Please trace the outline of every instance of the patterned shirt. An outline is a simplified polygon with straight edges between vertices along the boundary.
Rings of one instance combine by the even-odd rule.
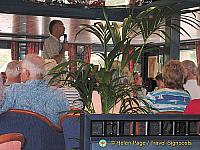
[[[42,57],[46,59],[52,59],[54,56],[59,55],[59,59],[57,63],[59,63],[63,61],[64,61],[64,54],[59,54],[62,49],[62,46],[60,42],[57,38],[52,35],[50,35],[49,38],[45,39],[43,47],[43,50]]]
[[[2,75],[0,73],[0,102],[2,100],[3,96],[4,87],[3,82]]]
[[[67,112],[69,110],[69,106],[66,95],[65,95],[63,91],[52,87],[49,87],[45,81],[41,80],[30,80],[25,83],[24,83],[13,84],[6,88],[4,95],[3,102],[2,100],[0,111],[1,113],[13,108],[14,109],[19,109],[28,110],[39,113],[40,114],[46,117],[56,125],[60,124],[59,123],[60,115]]]
[[[179,90],[175,90],[167,88],[163,88],[156,91],[154,91],[148,94],[146,98],[148,98],[147,99],[153,107],[157,108],[160,112],[167,111],[181,111],[181,112],[185,110],[186,105],[187,105],[191,98],[189,94],[187,92]]]
[[[84,107],[83,102],[81,100],[82,98],[80,96],[78,91],[73,87],[61,87],[63,88],[59,88],[63,90],[67,97],[70,107],[81,109],[85,108]]]

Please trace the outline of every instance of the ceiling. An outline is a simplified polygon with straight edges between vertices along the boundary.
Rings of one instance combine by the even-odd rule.
[[[86,32],[80,35],[75,42],[75,37],[76,33],[80,30],[81,24],[85,23],[88,24],[92,24],[100,20],[97,19],[103,19],[102,12],[102,8],[90,8],[70,6],[66,8],[55,6],[37,6],[33,3],[27,3],[26,0],[0,0],[0,40],[27,40],[27,35],[29,38],[29,40],[36,41],[39,39],[44,38],[48,36],[48,26],[49,22],[53,19],[57,19],[62,20],[64,24],[66,29],[65,31],[68,35],[68,41],[74,43],[72,42],[83,43],[99,43],[98,39],[92,35]],[[127,8],[109,8],[107,13],[112,20],[122,20],[127,14]],[[181,36],[181,40],[200,39],[200,30],[197,30],[183,23],[182,22],[181,26],[188,31],[191,37],[185,36]],[[181,8],[185,8],[189,5],[194,6],[198,5],[197,1],[193,0],[184,0],[184,5],[180,5]],[[156,36],[151,36],[150,41],[158,43],[163,42],[163,40]],[[134,44],[138,44],[142,42],[142,37],[137,37],[133,42]],[[139,9],[143,9],[148,6],[143,6],[145,7],[136,8],[135,12],[139,11]],[[198,13],[196,18],[200,20],[200,16]],[[155,4],[159,4],[157,1]],[[167,2],[166,1],[161,2]],[[167,1],[173,1],[169,0]]]

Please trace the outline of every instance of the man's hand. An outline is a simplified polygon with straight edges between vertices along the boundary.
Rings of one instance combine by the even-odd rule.
[[[63,46],[62,50],[63,49],[66,51],[68,51],[69,47],[69,44],[65,43],[64,42]]]

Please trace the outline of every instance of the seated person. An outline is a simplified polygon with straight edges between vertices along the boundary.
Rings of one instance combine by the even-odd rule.
[[[60,124],[59,123],[60,115],[67,112],[69,110],[69,106],[66,95],[63,91],[56,88],[49,87],[46,82],[43,79],[42,81],[44,69],[44,59],[37,55],[33,54],[30,54],[25,56],[24,60],[22,61],[21,76],[21,81],[25,83],[19,83],[13,84],[8,87],[7,88],[4,94],[0,108],[0,112],[2,113],[6,111],[11,108],[18,109],[28,110],[39,113],[40,114],[46,117],[56,125]]]
[[[3,78],[1,74],[0,75],[0,102],[3,98],[4,88],[3,82]]]
[[[120,80],[122,84],[126,84],[130,83],[132,78],[132,74],[127,66],[125,66],[122,71],[121,74],[122,78]]]
[[[4,85],[6,81],[7,76],[6,78],[6,73],[5,72],[1,72],[1,75],[0,73],[3,83]]]
[[[198,98],[194,99],[190,100],[190,101],[186,107],[185,111],[183,112],[186,114],[200,114],[200,99]],[[200,64],[198,64],[197,71],[197,84],[200,85]]]
[[[185,84],[183,85],[184,89],[188,91],[192,99],[196,99],[200,98],[200,87],[197,82],[197,68],[196,64],[192,61],[188,60],[184,60],[182,63],[185,69],[187,74],[186,75]]]
[[[66,86],[62,87],[61,81],[60,77],[55,78],[57,79],[52,80],[52,81],[50,84],[49,81],[51,80],[52,76],[51,74],[48,74],[50,70],[58,65],[56,61],[53,59],[45,59],[45,71],[43,79],[48,82],[51,86],[60,87],[60,89],[62,89],[66,95],[67,99],[69,103],[70,109],[82,109],[84,108],[83,103],[80,96],[78,91],[75,88]]]
[[[144,86],[148,93],[149,92],[150,92],[154,91],[157,86],[157,85],[156,81],[152,78],[147,78],[144,84]]]
[[[16,60],[12,60],[14,61],[9,62],[7,65],[5,73],[7,78],[5,84],[3,85],[8,86],[11,84],[15,83],[19,83],[21,82],[20,75],[20,62]]]
[[[53,75],[49,74],[49,72],[50,70],[58,65],[56,61],[53,59],[45,59],[44,71],[44,75],[43,78],[46,82],[52,86],[60,87],[61,86],[60,83],[60,78],[59,78],[55,80],[55,78],[50,84],[50,81]]]
[[[154,91],[158,90],[159,89],[164,88],[164,84],[163,80],[162,73],[159,74],[155,77],[156,81],[157,87],[155,87]]]
[[[84,105],[81,97],[80,96],[79,92],[73,87],[65,86],[60,88],[61,89],[62,89],[66,95],[67,98],[69,103],[70,109],[80,109],[78,110],[84,109]]]
[[[142,86],[143,82],[143,80],[141,76],[140,77],[140,73],[136,72],[133,74],[133,83],[134,85],[139,87],[137,91],[137,94],[136,94],[138,98],[144,98],[146,96],[147,90]]]
[[[170,61],[164,65],[163,72],[163,77],[165,88],[160,89],[152,92],[147,95],[147,101],[149,100],[150,103],[161,112],[166,111],[184,111],[186,106],[191,98],[189,94],[185,91],[183,90],[183,86],[185,75],[185,70],[181,63],[182,62],[180,62],[176,60],[172,60]]]

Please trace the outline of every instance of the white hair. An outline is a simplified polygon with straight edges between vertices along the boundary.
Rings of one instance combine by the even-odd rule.
[[[15,60],[12,61],[7,64],[6,71],[5,72],[7,77],[11,77],[14,78],[20,75],[20,71],[19,67],[20,69],[20,65],[19,61]]]
[[[42,76],[44,73],[44,59],[41,57],[35,54],[28,54],[28,56],[27,54],[22,62],[22,69],[25,69],[29,71],[30,73],[30,78],[34,78],[38,76]]]
[[[182,63],[185,69],[189,71],[194,75],[196,75],[197,70],[197,66],[196,65],[193,61],[189,60],[186,60],[182,61]]]

